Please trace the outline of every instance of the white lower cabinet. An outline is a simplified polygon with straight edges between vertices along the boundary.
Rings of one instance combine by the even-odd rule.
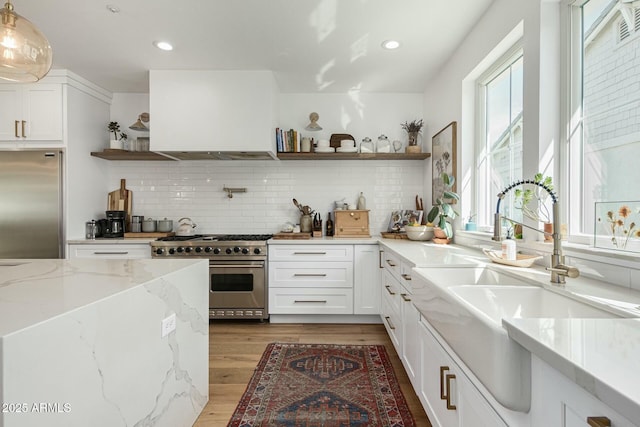
[[[532,354],[532,393],[531,426],[550,426],[573,427],[599,426],[626,427],[638,427],[640,423],[638,419],[635,424],[579,386],[536,356]],[[595,423],[597,419],[600,423]]]
[[[151,258],[151,249],[149,243],[128,243],[106,244],[76,244],[70,243],[69,246],[68,256],[70,259],[81,258],[108,259],[142,259]]]
[[[327,245],[317,244],[291,245],[271,244],[269,248],[269,313],[275,315],[365,315],[370,314],[377,315],[380,311],[379,276],[379,256],[378,245]]]
[[[416,339],[419,343],[420,351],[420,381],[416,391],[433,426],[450,427],[507,427],[507,425],[477,389],[463,371],[439,343],[423,319],[417,325],[418,335]]]

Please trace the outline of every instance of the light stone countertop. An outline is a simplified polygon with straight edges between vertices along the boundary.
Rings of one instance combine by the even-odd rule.
[[[323,236],[323,237],[304,239],[271,239],[267,241],[268,245],[341,245],[339,244],[348,245],[357,244],[374,245],[378,244],[379,238],[375,236],[371,237],[354,238],[338,237],[331,237]]]
[[[92,240],[90,239],[73,239],[67,240],[67,244],[94,245],[106,245],[110,244],[115,245],[140,244],[148,244],[153,241],[157,240],[157,238],[97,238]]]
[[[129,260],[83,259],[66,260],[60,259],[19,259],[19,260],[0,260],[0,338],[29,327],[144,284],[197,263],[208,263],[207,259],[164,259],[160,260],[146,259]]]
[[[503,319],[503,324],[511,338],[597,398],[631,421],[637,422],[640,418],[640,340],[640,319]]]

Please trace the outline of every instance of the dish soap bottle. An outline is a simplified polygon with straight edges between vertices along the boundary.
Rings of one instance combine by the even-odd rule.
[[[361,192],[357,202],[357,210],[366,210],[366,200],[363,194],[363,192]]]
[[[330,213],[329,211],[328,216],[326,223],[326,236],[333,236],[334,234],[334,227],[333,222],[331,218],[331,211]]]
[[[517,257],[516,250],[516,245],[515,240],[509,238],[502,241],[501,247],[502,249],[502,259],[510,261],[516,261]]]

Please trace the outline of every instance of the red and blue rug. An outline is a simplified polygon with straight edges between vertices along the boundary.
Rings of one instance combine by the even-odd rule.
[[[268,345],[245,392],[227,427],[285,426],[290,427],[343,427],[360,426],[399,427],[416,426],[393,371],[387,352],[382,345],[329,345],[272,343]]]

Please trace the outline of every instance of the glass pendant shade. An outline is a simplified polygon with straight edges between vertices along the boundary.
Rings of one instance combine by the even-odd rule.
[[[16,82],[36,82],[45,76],[50,70],[52,63],[52,49],[47,39],[31,22],[14,12],[12,3],[8,0],[0,11],[1,20],[0,31],[0,78]]]

